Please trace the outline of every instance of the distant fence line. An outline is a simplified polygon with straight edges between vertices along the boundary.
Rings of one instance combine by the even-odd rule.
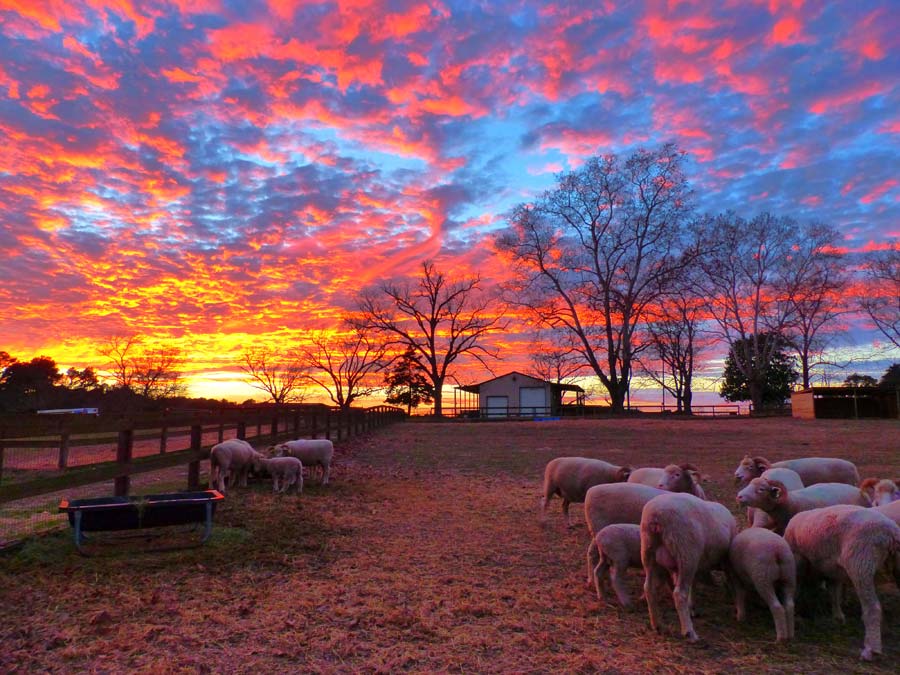
[[[62,417],[0,421],[0,504],[108,480],[114,480],[114,494],[124,496],[129,493],[132,475],[188,464],[188,490],[199,487],[200,461],[207,458],[211,447],[233,431],[235,437],[259,444],[287,438],[322,437],[339,441],[386,425],[407,417],[403,410],[387,406],[342,410],[321,406],[280,406],[256,408],[232,408],[215,411],[178,412],[164,415],[143,415],[127,418],[88,418]],[[187,447],[170,447],[181,438],[188,438]]]
[[[447,408],[449,416],[473,419],[529,419],[554,415],[559,417],[570,418],[581,417],[586,418],[605,417],[613,414],[609,407],[598,405],[562,406],[554,411],[548,406],[519,406],[481,407],[474,405],[457,405]],[[692,405],[691,414],[695,416],[734,416],[751,414],[753,407],[749,404],[705,404],[701,405]],[[669,405],[657,404],[630,404],[621,414],[638,413],[673,414],[677,412],[677,407],[673,404]],[[425,415],[431,414],[432,410],[428,410]]]

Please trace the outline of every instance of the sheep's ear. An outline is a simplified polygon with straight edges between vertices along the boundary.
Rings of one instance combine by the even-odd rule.
[[[782,488],[773,484],[769,489],[770,494],[776,501],[780,498],[782,494]]]
[[[623,482],[627,481],[631,474],[634,469],[628,465],[620,467],[618,472],[620,481]]]
[[[759,456],[753,458],[753,462],[756,468],[760,473],[770,468],[771,468],[771,463],[766,458]]]
[[[699,469],[697,467],[690,463],[683,463],[681,466],[682,469],[691,472],[699,473]]]

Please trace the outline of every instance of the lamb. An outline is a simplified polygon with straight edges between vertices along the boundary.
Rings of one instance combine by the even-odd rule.
[[[626,570],[630,567],[641,568],[640,545],[640,527],[636,524],[610,524],[600,530],[594,538],[599,557],[599,561],[593,572],[595,586],[598,599],[604,601],[602,588],[608,573],[611,584],[620,604],[629,609],[632,605],[631,597],[625,585]]]
[[[888,479],[866,478],[860,484],[860,492],[869,502],[873,506],[880,506],[888,504],[894,501],[900,500],[900,489],[894,481]]]
[[[548,501],[556,494],[562,498],[562,511],[566,525],[570,527],[569,504],[583,502],[589,489],[596,485],[626,481],[632,470],[630,466],[618,466],[601,460],[581,457],[560,457],[552,460],[546,465],[544,474],[543,495],[541,502],[541,517],[545,518]]]
[[[846,460],[835,458],[812,457],[781,461],[773,463],[763,457],[756,457],[744,456],[734,474],[736,483],[740,485],[745,485],[768,469],[775,467],[792,469],[799,475],[804,485],[809,486],[820,483],[843,483],[857,486],[860,482],[858,471],[854,464]]]
[[[587,491],[584,501],[585,517],[591,540],[587,552],[587,586],[593,585],[595,569],[599,561],[599,554],[597,550],[596,534],[608,525],[616,523],[639,524],[645,504],[655,497],[667,492],[645,485],[625,482],[593,486]]]
[[[729,562],[727,573],[735,592],[736,619],[742,623],[746,615],[746,597],[748,587],[755,589],[771,611],[776,630],[776,638],[779,642],[794,638],[794,599],[796,591],[796,564],[791,548],[782,537],[768,530],[755,527],[744,530],[735,536],[729,549]]]
[[[865,630],[864,644],[860,656],[866,662],[882,652],[881,629],[881,608],[875,589],[875,573],[882,569],[893,571],[896,579],[900,563],[900,527],[877,509],[848,505],[838,505],[806,511],[796,515],[787,526],[785,538],[796,558],[798,574],[802,575],[810,573],[827,578],[831,592],[833,617],[843,623],[845,619],[840,604],[843,588],[847,581],[853,584],[860,602]]]
[[[737,494],[737,500],[741,505],[755,507],[765,512],[772,521],[772,529],[779,534],[783,534],[786,526],[793,516],[802,511],[839,504],[849,504],[863,506],[868,506],[868,502],[857,488],[841,483],[823,483],[793,491],[787,490],[781,482],[763,478],[755,478]]]
[[[655,630],[660,631],[661,609],[659,605],[659,593],[669,577],[673,585],[672,595],[679,617],[682,635],[694,643],[699,639],[694,629],[691,616],[693,584],[697,574],[727,565],[729,548],[737,530],[735,518],[724,506],[716,502],[706,501],[687,493],[670,493],[666,492],[650,500],[644,508],[640,524],[641,557],[645,575],[644,592],[647,603],[651,626]]]
[[[232,486],[235,482],[242,487],[247,487],[247,477],[253,463],[253,459],[259,454],[250,444],[241,439],[230,439],[213,446],[210,452],[210,473],[209,484],[216,487],[221,493],[225,494],[225,482],[227,477],[232,477]]]
[[[294,457],[279,457],[267,458],[258,453],[253,460],[253,466],[256,471],[264,470],[273,478],[273,491],[284,494],[292,485],[296,485],[297,493],[302,495],[303,487],[303,466],[301,461]]]
[[[316,466],[322,469],[321,485],[328,484],[334,449],[332,441],[328,439],[298,439],[289,441],[270,447],[268,452],[275,456],[291,456],[300,460],[304,466],[310,467],[310,478]]]

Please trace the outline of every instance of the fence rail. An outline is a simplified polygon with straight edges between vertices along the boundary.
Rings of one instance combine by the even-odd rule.
[[[343,410],[317,406],[313,408],[297,406],[168,416],[107,420],[100,418],[87,425],[78,420],[76,433],[63,418],[47,424],[44,420],[25,420],[18,428],[0,427],[0,504],[109,480],[115,481],[114,494],[124,496],[130,492],[131,476],[184,464],[188,465],[187,489],[198,488],[200,461],[206,458],[212,445],[228,438],[240,438],[257,445],[289,438],[322,437],[339,441],[385,425],[406,417],[402,410],[388,406]],[[188,438],[187,446],[178,441]]]

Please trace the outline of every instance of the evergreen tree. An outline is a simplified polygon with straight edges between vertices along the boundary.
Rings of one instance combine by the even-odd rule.
[[[798,380],[799,374],[795,367],[795,361],[789,353],[789,346],[779,334],[764,333],[740,340],[732,344],[725,362],[724,379],[719,393],[729,402],[751,400],[750,385],[742,371],[735,365],[735,353],[746,361],[754,353],[771,353],[771,358],[761,368],[754,364],[751,372],[759,372],[760,378],[759,384],[762,394],[761,401],[764,406],[783,406],[790,395],[791,385]],[[776,340],[774,349],[754,350],[751,343],[754,339],[771,346],[769,341]]]
[[[862,375],[857,373],[853,373],[844,380],[843,386],[848,387],[868,387],[877,386],[878,382],[874,377],[867,375]]]
[[[879,385],[883,387],[900,387],[900,363],[894,363],[886,369],[880,380]]]
[[[415,352],[411,346],[404,353],[396,363],[388,372],[385,378],[385,383],[387,387],[387,395],[385,402],[392,405],[405,405],[407,409],[407,414],[411,414],[411,409],[423,403],[431,403],[433,399],[433,388],[422,368],[415,357]]]

